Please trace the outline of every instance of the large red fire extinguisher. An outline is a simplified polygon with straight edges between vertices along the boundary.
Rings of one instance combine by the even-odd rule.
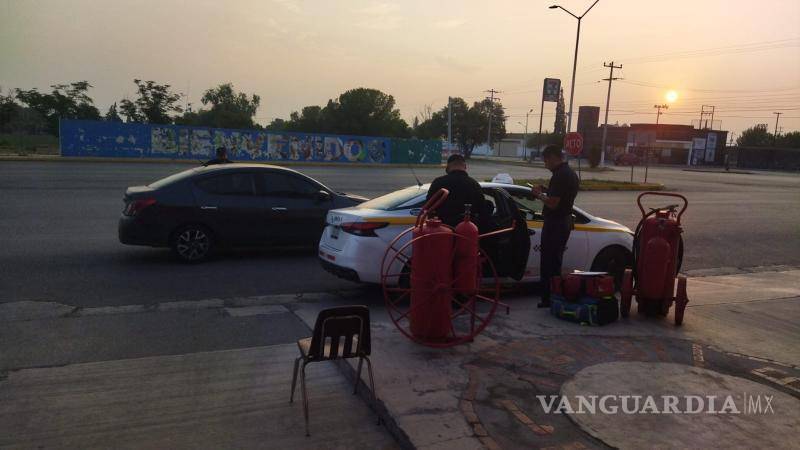
[[[453,278],[453,267],[450,262],[450,257],[453,253],[454,239],[453,230],[435,217],[427,217],[427,210],[434,210],[445,200],[449,193],[446,189],[442,189],[433,195],[421,214],[413,231],[412,252],[414,263],[411,267],[411,284],[414,288],[411,292],[411,303],[409,313],[410,328],[413,335],[423,339],[445,339],[451,328],[451,316],[452,312],[451,297]],[[426,239],[417,239],[425,235]]]
[[[471,220],[471,205],[467,204],[463,221],[458,224],[455,229],[455,233],[459,236],[455,243],[454,274],[454,281],[453,286],[456,293],[465,296],[474,295],[478,288],[479,272],[479,231],[477,227]]]

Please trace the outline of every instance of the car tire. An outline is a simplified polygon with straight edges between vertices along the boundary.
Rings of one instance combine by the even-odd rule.
[[[214,241],[211,231],[207,228],[201,225],[186,225],[176,230],[172,235],[170,242],[170,246],[174,254],[179,260],[189,263],[194,263],[202,261],[208,258],[214,246]]]
[[[602,249],[595,258],[591,267],[591,271],[605,272],[614,277],[615,289],[619,291],[622,286],[623,276],[626,268],[632,266],[632,256],[630,252],[624,248],[619,246],[613,246]]]

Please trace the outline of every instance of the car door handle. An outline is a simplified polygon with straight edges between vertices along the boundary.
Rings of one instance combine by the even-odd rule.
[[[272,211],[277,212],[286,212],[287,210],[287,208],[285,207],[271,207]]]
[[[204,210],[216,210],[219,209],[215,206],[201,206],[201,209]]]

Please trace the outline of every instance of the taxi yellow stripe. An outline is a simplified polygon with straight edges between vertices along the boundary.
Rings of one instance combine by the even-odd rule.
[[[388,223],[391,225],[414,225],[416,222],[416,216],[410,216],[408,217],[374,217],[365,219],[366,222],[383,222]],[[627,230],[615,228],[610,228],[588,225],[583,225],[577,224],[574,229],[579,231],[594,232],[627,232]],[[543,224],[541,221],[527,221],[527,227],[530,229],[541,229]]]

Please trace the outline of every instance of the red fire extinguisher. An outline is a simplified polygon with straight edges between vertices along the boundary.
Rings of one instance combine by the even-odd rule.
[[[456,240],[455,247],[454,270],[454,279],[453,286],[455,292],[466,296],[473,295],[476,291],[478,287],[479,273],[479,231],[476,225],[471,221],[470,204],[467,203],[463,221],[456,226],[455,233],[460,236]]]
[[[427,212],[436,209],[447,197],[449,193],[446,189],[441,189],[427,202],[419,216],[418,222],[413,231],[412,253],[414,262],[411,268],[411,284],[414,288],[411,293],[409,316],[411,333],[419,338],[430,339],[445,339],[451,328],[451,316],[452,312],[451,297],[453,278],[453,267],[450,263],[450,257],[453,253],[454,241],[453,229],[443,224],[438,218],[428,216]],[[425,235],[427,239],[417,239]]]

